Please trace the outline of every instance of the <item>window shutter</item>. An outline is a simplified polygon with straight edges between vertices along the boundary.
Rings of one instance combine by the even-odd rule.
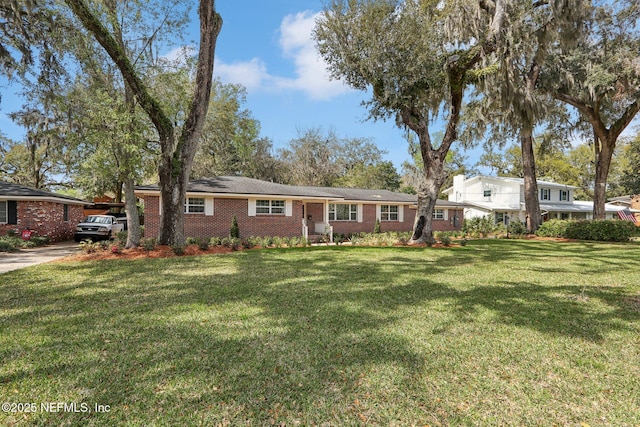
[[[362,221],[363,223],[363,204],[358,204],[357,207],[357,222],[361,223]]]
[[[447,221],[449,218],[449,210],[447,209],[443,209],[443,220]]]
[[[248,202],[248,216],[256,216],[256,200],[254,199],[249,199]]]
[[[381,221],[381,205],[377,204],[376,207],[376,219],[379,221]]]
[[[404,205],[399,205],[398,208],[398,221],[400,222],[404,222]]]
[[[289,217],[292,216],[292,200],[286,200],[285,203],[285,215]]]
[[[7,200],[7,223],[13,225],[17,224],[17,201],[13,200],[9,200],[8,202]]]
[[[159,215],[162,215],[162,198],[160,195],[158,198],[159,211]]]
[[[213,216],[214,212],[214,199],[212,198],[205,198],[205,215],[208,216]]]

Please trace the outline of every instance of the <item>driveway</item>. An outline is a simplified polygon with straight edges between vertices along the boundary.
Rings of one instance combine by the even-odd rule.
[[[18,252],[14,253],[10,253],[0,252],[0,274],[10,271],[30,266],[48,262],[77,253],[79,249],[78,243],[70,242],[63,242],[42,247],[27,249],[22,249]]]

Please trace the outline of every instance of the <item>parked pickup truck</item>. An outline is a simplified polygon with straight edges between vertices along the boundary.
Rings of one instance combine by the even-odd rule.
[[[74,237],[74,241],[79,242],[82,240],[107,240],[115,237],[116,232],[123,231],[124,227],[123,224],[118,222],[116,216],[106,215],[90,215],[77,225]]]

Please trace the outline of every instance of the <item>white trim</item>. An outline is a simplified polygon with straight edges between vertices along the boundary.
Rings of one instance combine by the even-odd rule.
[[[376,219],[379,221],[381,221],[381,204],[376,204]]]
[[[66,204],[81,205],[81,206],[93,204],[93,202],[85,201],[72,200],[54,197],[27,196],[18,196],[0,195],[3,200],[20,202],[23,201],[32,201],[51,202],[55,203]]]
[[[363,205],[364,204],[361,203],[357,204],[357,221],[358,223],[362,223],[363,221]]]
[[[253,217],[257,216],[256,215],[256,199],[248,199],[248,216]]]
[[[398,221],[400,222],[404,222],[404,205],[398,205]]]
[[[292,200],[287,199],[286,201],[285,199],[285,216],[290,217],[294,214],[293,213]]]
[[[206,199],[205,197],[205,216],[213,216],[214,214],[214,198],[207,197]]]
[[[449,217],[449,209],[443,209],[443,220],[448,221]]]

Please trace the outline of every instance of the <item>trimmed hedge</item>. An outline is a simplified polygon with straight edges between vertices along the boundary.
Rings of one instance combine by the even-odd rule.
[[[613,220],[581,220],[577,221],[557,220],[551,220],[542,224],[535,235],[546,237],[559,237],[580,240],[623,242],[629,241],[631,237],[635,235],[636,231],[636,227],[631,221]]]

